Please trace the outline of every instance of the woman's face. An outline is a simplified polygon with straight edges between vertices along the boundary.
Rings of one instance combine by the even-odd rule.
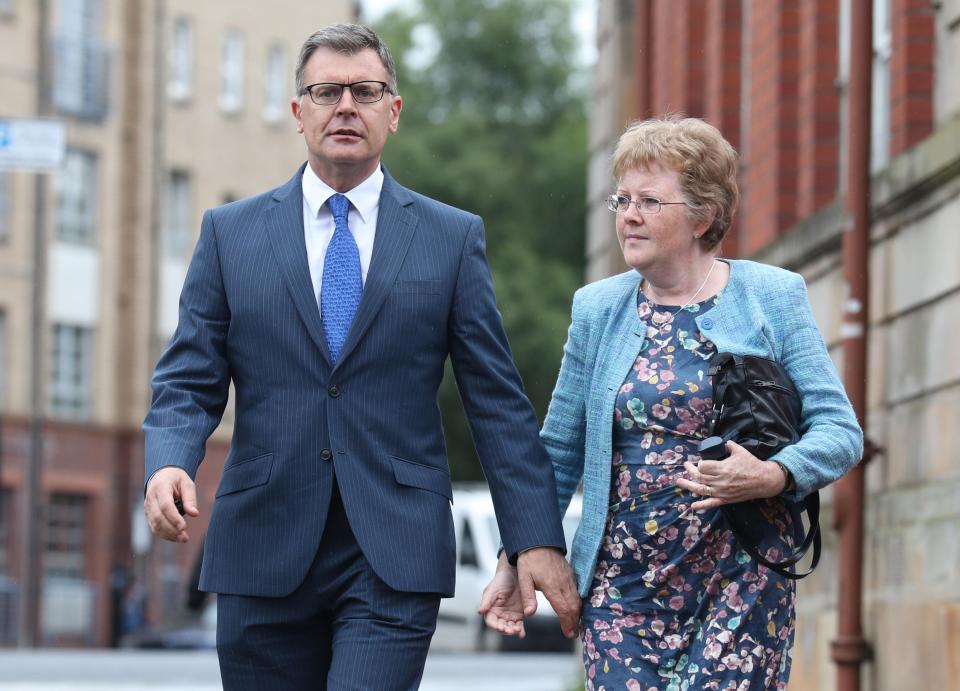
[[[616,230],[625,261],[629,266],[642,272],[661,263],[669,263],[693,257],[703,252],[700,241],[695,237],[703,234],[709,226],[709,222],[696,222],[690,217],[688,207],[681,204],[663,204],[658,214],[640,213],[634,204],[630,204],[627,209],[616,213]],[[617,194],[626,196],[635,201],[643,197],[652,197],[664,202],[685,202],[677,171],[657,165],[648,168],[634,169],[627,172],[619,182]]]

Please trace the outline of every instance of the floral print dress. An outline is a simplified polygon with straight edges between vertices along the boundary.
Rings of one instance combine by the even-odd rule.
[[[686,460],[698,462],[697,445],[708,434],[712,406],[709,362],[717,348],[699,332],[694,318],[712,308],[721,295],[678,311],[651,303],[638,291],[638,313],[647,331],[644,344],[618,393],[613,422],[613,467],[608,518],[594,579],[582,613],[583,654],[587,691],[670,691],[786,689],[794,627],[795,583],[759,566],[741,549],[719,509],[696,513],[688,507],[699,499],[675,485]],[[792,521],[784,517],[776,523],[786,531]],[[782,535],[786,545],[793,537]]]

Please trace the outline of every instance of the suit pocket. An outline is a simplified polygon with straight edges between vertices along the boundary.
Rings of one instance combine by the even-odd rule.
[[[427,280],[398,280],[395,284],[394,288],[396,292],[410,294],[437,295],[441,293],[440,289],[441,281],[438,279],[429,279]]]
[[[263,485],[269,481],[273,463],[273,453],[269,453],[237,462],[226,468],[223,474],[215,496],[218,497]]]
[[[395,480],[399,484],[426,490],[439,494],[449,500],[453,498],[450,477],[448,473],[442,470],[400,458],[395,456],[390,457],[393,468]]]

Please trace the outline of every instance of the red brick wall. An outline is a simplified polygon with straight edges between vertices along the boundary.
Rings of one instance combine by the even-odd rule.
[[[636,118],[644,119],[652,117],[656,114],[653,105],[653,87],[654,75],[653,70],[655,59],[655,28],[653,24],[654,13],[652,0],[635,0],[633,39],[634,44],[632,69],[635,82],[636,104],[634,114]]]
[[[839,97],[836,85],[838,62],[839,0],[810,0],[801,5],[799,100],[799,173],[797,195],[797,211],[799,218],[810,215],[835,199],[838,193],[839,171]]]
[[[700,117],[705,116],[705,100],[706,24],[707,0],[687,0],[677,5],[685,5],[682,19],[684,23],[686,58],[687,63],[683,111],[688,115]]]
[[[934,11],[929,0],[891,0],[892,48],[890,71],[891,82],[890,153],[891,158],[905,151],[930,134],[933,127],[933,105]]]
[[[88,500],[85,564],[85,579],[94,586],[96,593],[93,636],[75,640],[51,640],[50,644],[83,644],[108,645],[112,632],[110,577],[114,566],[126,567],[132,575],[136,569],[131,548],[131,523],[133,512],[141,510],[143,479],[143,440],[141,431],[48,421],[44,429],[44,459],[42,487],[47,496],[52,492],[84,495]],[[0,417],[0,437],[3,441],[0,463],[0,485],[10,488],[15,492],[15,509],[10,530],[11,577],[18,581],[21,568],[20,503],[29,448],[29,421],[22,418]],[[198,474],[201,516],[190,523],[191,545],[173,547],[174,561],[182,581],[186,581],[200,539],[205,534],[213,498],[228,447],[224,442],[208,442],[206,459]],[[167,614],[159,609],[158,573],[171,564],[158,556],[165,551],[154,539],[147,572],[151,582],[151,621],[156,624]]]
[[[748,21],[750,76],[746,89],[749,130],[745,136],[748,153],[741,220],[743,230],[742,253],[749,255],[766,245],[798,220],[797,199],[799,157],[799,79],[800,3],[772,1],[752,4]]]
[[[740,150],[741,120],[741,72],[742,20],[741,3],[722,0],[708,0],[704,9],[703,23],[704,29],[704,118],[719,128],[725,137],[736,149]],[[723,241],[722,254],[728,257],[740,256],[739,212]]]
[[[740,137],[741,77],[741,3],[722,0],[708,0],[703,16],[704,50],[703,89],[704,99],[703,113],[705,118],[720,129],[735,148],[739,148]]]
[[[677,22],[678,15],[685,14],[686,0],[652,0],[653,54],[650,89],[652,111],[655,116],[660,116],[668,112],[683,109],[683,83],[686,72],[686,52],[684,48],[685,36],[674,33],[683,26],[683,22]]]
[[[634,66],[638,74],[638,118],[675,111],[703,117],[715,124],[742,154],[741,204],[736,223],[722,248],[726,256],[750,256],[802,220],[838,198],[840,174],[840,97],[836,87],[839,58],[839,0],[741,2],[730,0],[636,0],[637,39],[642,52]],[[933,127],[934,11],[929,0],[890,0],[892,33],[890,73],[890,156],[895,157],[929,135]]]
[[[646,52],[652,62],[649,77],[648,97],[649,107],[645,113],[642,107],[639,114],[657,116],[677,112],[693,116],[704,115],[706,92],[706,30],[705,21],[707,0],[642,0],[636,5],[637,35],[652,44]],[[645,24],[650,26],[649,32],[645,31]]]

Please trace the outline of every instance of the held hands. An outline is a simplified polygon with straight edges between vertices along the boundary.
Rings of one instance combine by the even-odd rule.
[[[733,441],[726,441],[726,448],[730,455],[722,461],[702,460],[696,465],[690,462],[685,462],[686,476],[677,479],[678,486],[694,494],[707,498],[691,504],[692,511],[699,511],[748,500],[777,496],[785,490],[788,479],[777,463],[761,460]]]
[[[504,635],[516,635],[521,639],[525,637],[523,604],[520,592],[517,570],[508,563],[504,552],[498,561],[496,572],[493,578],[484,590],[478,612],[484,619],[486,626]]]
[[[190,541],[185,518],[178,510],[174,500],[179,500],[182,504],[185,515],[194,518],[199,516],[195,484],[183,469],[174,467],[165,467],[157,471],[149,480],[144,501],[144,511],[153,534],[165,540],[184,543]]]
[[[505,555],[501,555],[495,576],[484,591],[479,612],[484,618],[487,625],[502,634],[524,636],[523,619],[533,615],[537,610],[536,590],[542,591],[558,616],[563,634],[569,638],[578,636],[581,603],[571,567],[558,549],[547,547],[539,547],[520,553],[516,570],[507,563]]]

